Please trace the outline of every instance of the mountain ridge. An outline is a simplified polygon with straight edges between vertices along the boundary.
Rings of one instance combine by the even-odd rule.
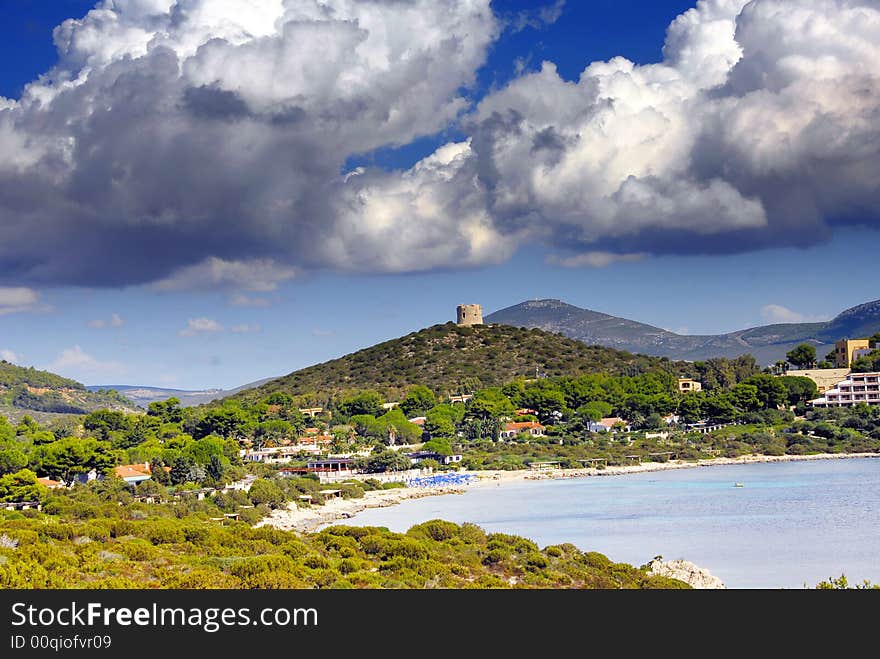
[[[233,395],[241,391],[262,385],[277,378],[274,376],[265,378],[229,389],[213,389],[189,390],[157,387],[142,385],[87,385],[86,389],[95,392],[103,390],[114,390],[145,409],[150,403],[164,401],[172,397],[179,398],[181,407],[193,407],[211,402],[217,399]]]
[[[785,358],[785,353],[800,343],[809,343],[815,346],[820,359],[833,349],[834,342],[840,339],[868,336],[880,330],[880,300],[867,302],[845,310],[829,321],[816,323],[780,323],[753,327],[717,335],[683,335],[636,321],[578,307],[556,299],[528,300],[485,316],[485,322],[540,329],[561,334],[592,345],[600,345],[625,351],[688,361],[697,361],[717,357],[735,357],[746,353],[751,354],[764,366]]]

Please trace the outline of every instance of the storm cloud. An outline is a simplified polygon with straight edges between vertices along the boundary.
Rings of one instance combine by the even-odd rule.
[[[161,290],[225,288],[266,292],[308,270],[400,272],[501,263],[527,242],[557,248],[561,265],[597,264],[580,254],[603,254],[603,264],[643,254],[741,251],[779,245],[808,245],[848,222],[877,227],[880,214],[880,7],[871,0],[704,0],[671,23],[661,64],[637,65],[623,58],[587,63],[578,80],[564,80],[550,61],[471,105],[466,95],[502,26],[485,0],[105,0],[84,18],[66,21],[54,31],[60,62],[15,99],[0,99],[0,286],[152,284]],[[382,147],[401,146],[454,126],[466,137],[443,146],[406,171],[346,167],[346,162]]]

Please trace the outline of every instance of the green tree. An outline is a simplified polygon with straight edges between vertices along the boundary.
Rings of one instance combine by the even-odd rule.
[[[427,386],[417,385],[410,388],[403,400],[400,402],[399,409],[409,418],[425,415],[427,411],[436,405],[436,395]]]
[[[602,401],[593,401],[583,405],[577,409],[576,414],[584,420],[597,422],[603,418],[611,417],[612,407],[609,403]]]
[[[209,478],[217,483],[223,483],[226,470],[223,460],[220,456],[215,454],[216,455],[212,455],[206,467],[207,476]]]
[[[427,411],[424,428],[426,433],[431,437],[452,437],[456,435],[456,425],[461,422],[465,412],[463,406],[459,405],[440,404]]]
[[[128,430],[130,421],[126,414],[120,411],[103,409],[92,412],[83,419],[83,425],[86,430],[98,439],[105,440],[109,440],[111,432]]]
[[[402,454],[390,449],[384,449],[368,457],[364,462],[364,467],[367,472],[372,473],[377,473],[389,471],[398,471],[410,469],[412,465],[411,460]]]
[[[355,433],[360,437],[367,438],[381,438],[384,431],[384,426],[377,422],[376,417],[370,414],[359,414],[351,417],[349,420],[350,425],[354,428]]]
[[[854,372],[858,372],[862,373],[867,372],[875,372],[880,371],[880,350],[874,350],[865,355],[853,361],[851,368]]]
[[[786,389],[786,394],[787,402],[791,405],[796,405],[801,402],[805,402],[817,398],[818,394],[818,388],[815,382],[810,378],[794,376],[787,376],[780,378]]]
[[[257,424],[254,433],[254,443],[256,447],[261,447],[271,443],[276,444],[285,439],[292,439],[295,433],[292,424],[287,421],[280,419],[272,419]]]
[[[258,478],[251,486],[248,492],[248,496],[254,505],[266,505],[272,508],[276,508],[282,506],[286,501],[284,493],[276,483],[270,480],[263,478]]]
[[[433,439],[423,445],[422,450],[448,456],[453,454],[452,446],[448,440],[444,439]]]
[[[739,383],[731,391],[731,402],[740,410],[746,412],[750,412],[758,410],[761,406],[761,401],[758,395],[758,388],[751,384]]]
[[[28,464],[28,458],[21,450],[14,445],[9,444],[4,446],[0,447],[0,475],[13,473],[25,468]]]
[[[211,410],[196,424],[194,436],[197,439],[211,435],[217,435],[225,438],[242,439],[248,435],[252,429],[253,425],[245,411],[237,407],[230,406]]]
[[[815,347],[806,343],[801,343],[786,354],[787,361],[792,364],[800,368],[804,368],[814,366],[817,359],[817,355]]]
[[[170,480],[173,485],[181,485],[188,482],[191,469],[195,463],[190,457],[184,456],[179,456],[174,459],[170,473]]]
[[[109,443],[92,438],[83,438],[69,437],[38,447],[35,451],[35,458],[39,464],[39,468],[51,478],[70,485],[77,475],[86,473],[94,469],[97,473],[102,473],[117,463],[118,456]]]
[[[150,464],[152,480],[161,485],[167,485],[171,484],[171,478],[169,472],[164,468],[167,466],[161,458],[155,458]]]
[[[47,495],[47,489],[38,482],[36,474],[28,469],[23,469],[16,472],[0,476],[0,502],[24,502],[41,501]]]
[[[392,409],[376,420],[384,429],[384,436],[389,442],[407,444],[418,441],[421,437],[423,432],[422,427],[410,422],[400,409]]]
[[[566,407],[565,395],[555,382],[544,380],[526,386],[521,398],[521,402],[525,407],[536,410],[540,420],[546,422],[552,419],[555,413],[561,413]]]
[[[184,417],[184,412],[181,406],[181,401],[177,397],[172,397],[165,400],[164,402],[160,401],[153,402],[149,404],[147,414],[152,417],[158,418],[164,423],[180,423]]]
[[[506,397],[499,388],[488,388],[477,392],[467,403],[467,413],[471,416],[483,419],[497,419],[503,416],[508,416],[513,414],[514,408],[509,398]]]
[[[677,412],[682,422],[687,424],[700,422],[704,417],[705,396],[700,392],[690,394],[683,398],[679,405]]]
[[[780,406],[785,403],[787,395],[787,389],[781,378],[776,377],[764,374],[758,374],[746,380],[746,384],[750,384],[756,386],[758,391],[758,397],[761,402],[762,409],[776,409]]]
[[[382,397],[378,392],[371,390],[366,390],[343,400],[339,407],[340,412],[345,416],[366,415],[368,414],[378,418],[383,412],[383,407],[384,401]]]

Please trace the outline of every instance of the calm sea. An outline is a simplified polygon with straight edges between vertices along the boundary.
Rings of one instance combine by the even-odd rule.
[[[409,500],[395,507],[365,510],[345,524],[383,526],[403,532],[413,525],[434,518],[476,523],[487,530],[527,536],[542,546],[570,541],[584,550],[600,551],[616,561],[642,565],[658,554],[667,559],[683,558],[708,569],[730,588],[801,588],[844,573],[851,582],[867,579],[880,584],[880,459],[848,459],[706,467],[609,477],[532,481],[470,490],[463,494]]]

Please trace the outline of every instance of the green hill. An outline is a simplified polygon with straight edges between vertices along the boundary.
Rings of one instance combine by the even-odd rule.
[[[337,359],[303,369],[273,380],[259,387],[238,393],[233,398],[248,401],[258,400],[278,390],[293,395],[328,394],[361,389],[377,389],[389,400],[399,400],[410,385],[425,384],[441,395],[471,392],[482,387],[501,385],[517,377],[570,376],[601,371],[614,375],[632,375],[658,369],[677,371],[680,365],[663,358],[639,355],[599,346],[588,346],[578,341],[540,330],[498,325],[459,327],[452,322],[432,327],[364,349]]]
[[[37,415],[42,414],[84,414],[97,409],[105,408],[132,411],[136,409],[135,405],[114,391],[91,392],[79,382],[46,371],[38,370],[32,367],[22,367],[0,360],[0,414],[16,420],[25,414]]]

